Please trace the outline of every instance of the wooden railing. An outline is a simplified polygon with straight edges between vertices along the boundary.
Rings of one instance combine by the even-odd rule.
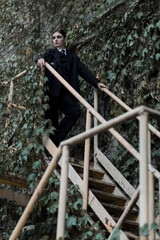
[[[64,156],[65,160],[63,164],[66,166],[69,161],[69,147],[72,145],[80,142],[107,130],[116,125],[134,117],[139,116],[139,123],[140,131],[139,129],[140,137],[140,145],[139,143],[140,149],[140,219],[139,223],[140,229],[146,225],[148,225],[150,231],[149,236],[144,236],[140,234],[140,239],[154,239],[155,233],[153,229],[151,229],[151,223],[153,223],[155,218],[154,213],[153,206],[150,205],[151,208],[149,208],[149,199],[153,204],[154,194],[150,195],[149,192],[149,188],[148,181],[149,183],[148,174],[151,170],[151,166],[148,163],[148,143],[150,143],[148,140],[148,114],[155,115],[160,117],[160,113],[159,113],[143,106],[138,108],[109,121],[91,129],[84,133],[82,133],[61,143],[62,149],[64,146],[67,150],[68,155],[68,159],[65,158],[65,152],[64,150]],[[125,214],[123,214],[117,225],[119,228],[122,223],[123,218],[124,219],[126,215],[137,199],[139,192],[138,188],[128,205]],[[57,233],[57,237],[64,236],[64,229],[58,229]],[[65,179],[61,183],[61,189],[65,189],[67,178],[63,178]],[[64,215],[62,212],[61,206],[60,208],[58,216],[61,220]],[[64,176],[67,176],[67,171],[67,167],[62,167],[62,168],[66,169]],[[153,178],[152,180],[152,193],[153,191]],[[159,175],[157,171],[155,176]],[[149,219],[148,216],[148,211],[149,213]],[[60,193],[60,198],[62,196]],[[109,239],[111,239],[111,235],[110,237]],[[63,160],[63,154],[62,157]],[[153,170],[152,173],[153,176]]]
[[[148,141],[150,144],[150,140],[148,140],[148,128],[153,132],[160,138],[160,132],[154,128],[149,124],[147,119],[149,114],[160,115],[160,114],[148,108],[144,107],[140,107],[134,110],[132,110],[124,103],[113,94],[107,89],[103,90],[114,99],[130,113],[126,113],[112,120],[107,122],[97,111],[98,101],[97,103],[98,96],[95,97],[95,109],[72,88],[47,62],[46,67],[81,103],[85,106],[87,110],[86,125],[86,132],[78,135],[66,141],[62,142],[56,153],[53,157],[51,162],[38,185],[25,210],[17,225],[10,238],[10,240],[16,239],[20,232],[26,221],[33,209],[36,201],[43,190],[61,155],[63,152],[63,161],[62,174],[61,179],[66,179],[68,175],[69,147],[71,145],[85,140],[85,148],[84,171],[84,179],[83,202],[83,208],[87,209],[88,186],[90,145],[90,137],[94,136],[95,141],[94,142],[95,149],[98,149],[98,133],[108,130],[136,159],[140,160],[140,206],[140,215],[144,217],[140,217],[140,229],[144,224],[148,223],[148,217],[145,212],[148,212],[148,169],[151,174],[153,179],[153,175],[159,179],[160,179],[160,175],[158,171],[151,165],[151,161],[148,165],[148,155],[151,153],[148,153]],[[133,117],[138,117],[140,124],[140,153],[135,149],[116,131],[112,128],[117,124],[122,122]],[[62,215],[64,220],[65,212],[65,204],[63,207],[59,207],[59,214],[58,221],[57,234],[57,238],[58,238],[64,235],[64,221],[62,225]],[[130,208],[136,200],[138,194],[138,190],[136,191],[132,188],[129,194],[131,198],[131,200],[126,211],[126,215]],[[66,197],[66,191],[63,190],[67,189],[67,185],[66,181],[61,181],[62,184],[60,192],[60,199],[64,199],[63,200],[63,204]],[[95,125],[98,121],[102,124],[91,129],[91,115],[95,116]],[[117,224],[118,228],[120,225],[125,216],[125,213]],[[20,76],[27,74],[25,70],[24,72],[16,76],[13,80],[18,78]],[[153,214],[150,210],[150,218],[149,222],[153,222]],[[127,188],[123,188],[128,194],[128,185]],[[10,99],[9,103],[11,108],[12,101]],[[149,182],[153,185],[153,180]],[[141,239],[147,239],[142,236]],[[62,202],[62,200],[60,200],[60,205]],[[152,204],[152,211],[153,209],[153,202]],[[154,236],[154,231],[152,231],[152,232]],[[153,200],[153,194],[152,197]]]

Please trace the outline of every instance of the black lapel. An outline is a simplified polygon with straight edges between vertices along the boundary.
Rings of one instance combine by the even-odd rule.
[[[68,67],[70,68],[72,61],[73,56],[70,51],[66,50],[68,51],[65,53],[67,53],[67,57]]]
[[[58,65],[61,67],[61,65],[60,56],[58,51],[55,47],[54,52],[54,57]]]

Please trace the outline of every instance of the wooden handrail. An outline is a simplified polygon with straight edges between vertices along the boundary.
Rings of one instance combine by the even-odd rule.
[[[15,77],[12,78],[11,81],[17,80],[18,79],[25,75],[26,75],[28,70],[25,70],[23,71],[15,76]],[[5,81],[1,83],[3,84],[2,85],[6,86],[10,83],[6,81]],[[31,66],[30,69],[31,71],[33,68],[33,66]]]
[[[120,105],[125,109],[128,111],[130,111],[133,109],[131,108],[120,99],[114,94],[106,88],[103,88],[103,92],[104,92],[113,99]],[[159,131],[154,127],[150,124],[148,123],[149,130],[156,135],[156,136],[160,138],[160,131]]]
[[[112,126],[116,126],[116,125],[139,115],[140,115],[145,112],[156,115],[157,116],[160,118],[160,113],[144,106],[141,106],[129,112],[127,112],[123,114],[102,124],[89,130],[79,134],[69,139],[62,142],[61,143],[60,145],[62,146],[67,145],[72,145],[78,143],[79,143],[84,140],[97,134],[107,130],[111,128]]]

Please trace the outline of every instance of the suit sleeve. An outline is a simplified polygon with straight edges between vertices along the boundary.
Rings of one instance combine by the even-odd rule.
[[[92,73],[80,60],[78,57],[79,56],[76,56],[77,58],[78,74],[85,80],[96,88],[99,87],[96,85],[100,82]]]
[[[52,49],[46,49],[46,50],[43,54],[37,55],[34,59],[35,63],[36,62],[41,58],[45,59],[45,61],[49,62],[50,57],[51,55]]]

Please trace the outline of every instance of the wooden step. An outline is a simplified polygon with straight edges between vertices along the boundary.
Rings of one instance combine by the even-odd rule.
[[[139,240],[139,237],[137,233],[135,236],[135,234],[128,231],[124,231],[124,232],[130,240]]]
[[[139,238],[139,236],[138,235],[131,232],[128,231],[130,230],[126,231],[122,231],[125,233],[129,240],[138,240]],[[110,233],[109,232],[104,230],[105,232],[105,239],[108,239],[110,235]],[[103,229],[103,226],[100,227]]]
[[[124,211],[126,209],[120,206],[117,206],[112,204],[101,202],[102,204],[109,213],[111,215],[116,217],[120,217]],[[137,210],[132,209],[127,216],[127,219],[130,220],[135,221],[137,219],[138,215],[139,214]]]
[[[99,190],[99,189],[104,192],[112,193],[113,192],[115,188],[114,184],[104,182],[103,180],[93,179],[94,178],[89,178],[89,187],[91,190],[94,189]]]
[[[104,172],[97,170],[92,167],[90,167],[89,172],[89,177],[96,179],[102,180],[104,176]],[[76,173],[82,174],[83,172],[83,165],[77,164],[78,163],[73,163],[71,162],[72,167],[74,167],[74,169],[78,172]]]
[[[130,239],[135,240],[133,239],[138,239],[139,229],[139,224],[133,221],[125,220],[121,227],[121,229],[128,237]],[[96,222],[98,221],[98,219],[96,215],[92,210],[89,214],[92,219]],[[107,230],[106,232],[106,236],[108,239],[109,235],[109,233]],[[117,222],[118,222],[119,218],[114,218],[114,221]],[[104,227],[101,223],[100,225],[103,230]]]
[[[139,236],[135,235],[135,234],[128,231],[122,231],[125,233],[129,240],[138,240],[139,238]],[[105,234],[105,239],[108,239],[110,235],[110,233],[106,231]]]
[[[139,223],[135,222],[136,221],[125,220],[122,225],[122,230],[128,230],[128,228],[131,233],[133,231],[138,233],[137,234],[139,233],[136,231],[139,231]],[[115,221],[118,222],[119,218],[114,218]]]
[[[126,232],[129,228],[129,232],[133,232],[131,231],[136,232],[139,228],[139,223],[138,223],[134,221],[126,220],[124,220],[124,221],[121,228],[124,229],[126,229]],[[97,221],[97,217],[95,213],[91,210],[91,212],[89,212],[90,218],[91,216],[93,220],[96,221]],[[113,217],[114,221],[117,222],[118,222],[119,218]]]
[[[103,192],[98,190],[92,189],[93,194],[102,202],[109,203],[113,203],[114,205],[123,206],[124,206],[127,200],[125,197],[119,196],[109,193]]]

